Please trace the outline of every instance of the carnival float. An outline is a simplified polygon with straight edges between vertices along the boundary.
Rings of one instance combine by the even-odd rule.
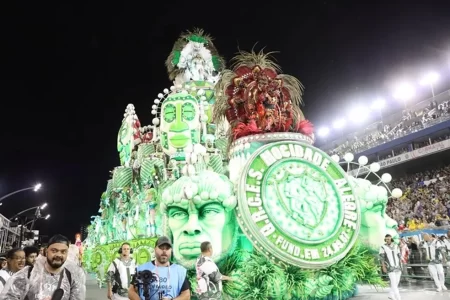
[[[214,258],[222,272],[235,280],[224,282],[225,299],[348,299],[356,294],[358,283],[383,285],[374,252],[383,242],[385,233],[397,237],[396,223],[385,214],[388,197],[399,198],[403,192],[387,187],[392,178],[387,173],[378,178],[379,164],[369,164],[366,157],[359,157],[357,162],[349,152],[343,158],[331,157],[314,146],[314,129],[301,111],[303,87],[299,80],[283,73],[270,57],[271,53],[238,51],[227,70],[211,38],[200,29],[184,34],[177,40],[166,62],[169,78],[174,84],[160,93],[151,105],[152,125],[142,126],[132,103],[127,106],[118,136],[117,145],[121,165],[114,169],[100,200],[99,215],[93,216],[84,245],[83,262],[88,271],[96,273],[100,284],[104,279],[105,271],[124,241],[130,242],[137,262],[141,264],[152,259],[154,241],[159,234],[169,236],[173,242],[173,260],[189,269],[193,295],[196,290],[194,263],[199,254],[201,241],[211,241],[214,251]],[[376,180],[347,175],[347,171],[356,169]]]

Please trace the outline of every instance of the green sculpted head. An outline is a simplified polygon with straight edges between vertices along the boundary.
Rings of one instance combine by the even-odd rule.
[[[390,234],[398,243],[399,236],[397,232],[397,223],[386,214],[386,207],[388,200],[388,190],[383,186],[374,185],[369,181],[364,179],[349,177],[349,181],[353,188],[355,195],[359,199],[361,207],[361,221],[360,238],[366,245],[375,250],[377,250],[384,242],[384,238],[386,234]]]
[[[211,242],[214,250],[214,258],[217,262],[233,250],[237,236],[237,227],[234,212],[236,205],[236,198],[233,193],[232,183],[226,177],[210,171],[204,171],[199,174],[191,177],[183,176],[163,191],[161,202],[161,210],[164,215],[164,223],[163,227],[164,233],[172,238],[174,246],[172,251],[177,262],[188,268],[192,268],[200,252],[200,244],[205,241]]]
[[[182,156],[186,147],[200,142],[200,117],[198,101],[195,97],[187,93],[176,93],[169,96],[163,103],[161,107],[161,122],[160,127],[161,135],[160,142],[164,152],[165,153],[170,156]]]

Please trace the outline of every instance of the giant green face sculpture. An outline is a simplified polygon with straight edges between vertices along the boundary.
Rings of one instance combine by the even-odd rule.
[[[199,143],[200,139],[200,128],[198,100],[190,94],[184,93],[177,93],[169,96],[163,103],[161,109],[161,123],[160,127],[161,135],[160,142],[164,152],[171,157],[180,157],[184,156],[184,150],[187,146]]]
[[[205,171],[194,177],[181,177],[164,191],[162,195],[161,209],[164,214],[164,233],[173,239],[173,255],[177,262],[188,268],[192,268],[200,253],[200,244],[205,241],[211,242],[214,250],[214,259],[218,261],[233,250],[237,235],[237,227],[234,212],[236,204],[236,199],[232,192],[232,185],[226,177],[210,171]]]
[[[397,223],[386,214],[386,207],[388,200],[388,194],[385,187],[373,185],[370,181],[362,179],[350,177],[349,180],[353,188],[355,194],[359,200],[361,205],[361,220],[360,239],[368,246],[375,251],[384,243],[384,238],[386,234],[390,234],[396,242],[398,242],[399,236],[397,232]]]

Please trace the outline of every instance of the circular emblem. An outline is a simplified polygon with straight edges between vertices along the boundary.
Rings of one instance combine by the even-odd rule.
[[[286,262],[304,268],[322,268],[333,264],[345,256],[354,244],[358,236],[360,225],[360,209],[344,170],[326,154],[317,148],[296,141],[269,143],[256,150],[244,168],[238,189],[239,203],[236,213],[242,229],[257,249],[271,259]]]

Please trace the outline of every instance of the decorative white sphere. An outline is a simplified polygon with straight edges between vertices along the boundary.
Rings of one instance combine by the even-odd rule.
[[[160,99],[164,97],[165,96],[161,93],[159,93],[158,95],[158,99],[159,97]]]
[[[352,162],[354,158],[354,155],[351,153],[346,153],[344,156],[344,160],[349,163],[350,162]]]
[[[335,161],[337,163],[339,163],[340,157],[337,155],[335,154],[330,157],[334,160],[332,161]]]
[[[397,188],[396,188],[392,190],[391,193],[392,197],[396,198],[400,198],[403,194],[401,189]]]
[[[368,158],[365,156],[360,156],[358,159],[358,163],[363,166],[365,166],[368,162]]]
[[[193,91],[197,90],[197,87],[196,86],[192,86],[191,89]]]
[[[154,118],[152,121],[153,125],[159,125],[159,121],[160,122],[158,118]]]
[[[151,113],[152,115],[156,115],[157,113],[157,111],[156,110],[152,110]]]
[[[175,86],[171,86],[170,89],[172,91],[174,91],[175,90]]]
[[[154,103],[157,104],[161,103],[160,102],[160,100],[159,99],[155,99]]]
[[[375,173],[379,171],[381,168],[380,164],[375,162],[371,164],[370,167],[370,171]]]
[[[206,101],[206,97],[205,96],[201,96],[200,99],[202,101]]]
[[[157,109],[157,105],[153,104],[155,105],[152,105],[152,109],[155,110]]]
[[[162,91],[166,94],[170,93],[168,92],[170,91],[166,88]]]
[[[384,173],[383,175],[382,173],[381,179],[384,183],[388,183],[392,180],[392,176],[388,173]]]
[[[202,89],[200,89],[197,91],[197,95],[200,96],[204,95],[205,93],[206,92]]]

